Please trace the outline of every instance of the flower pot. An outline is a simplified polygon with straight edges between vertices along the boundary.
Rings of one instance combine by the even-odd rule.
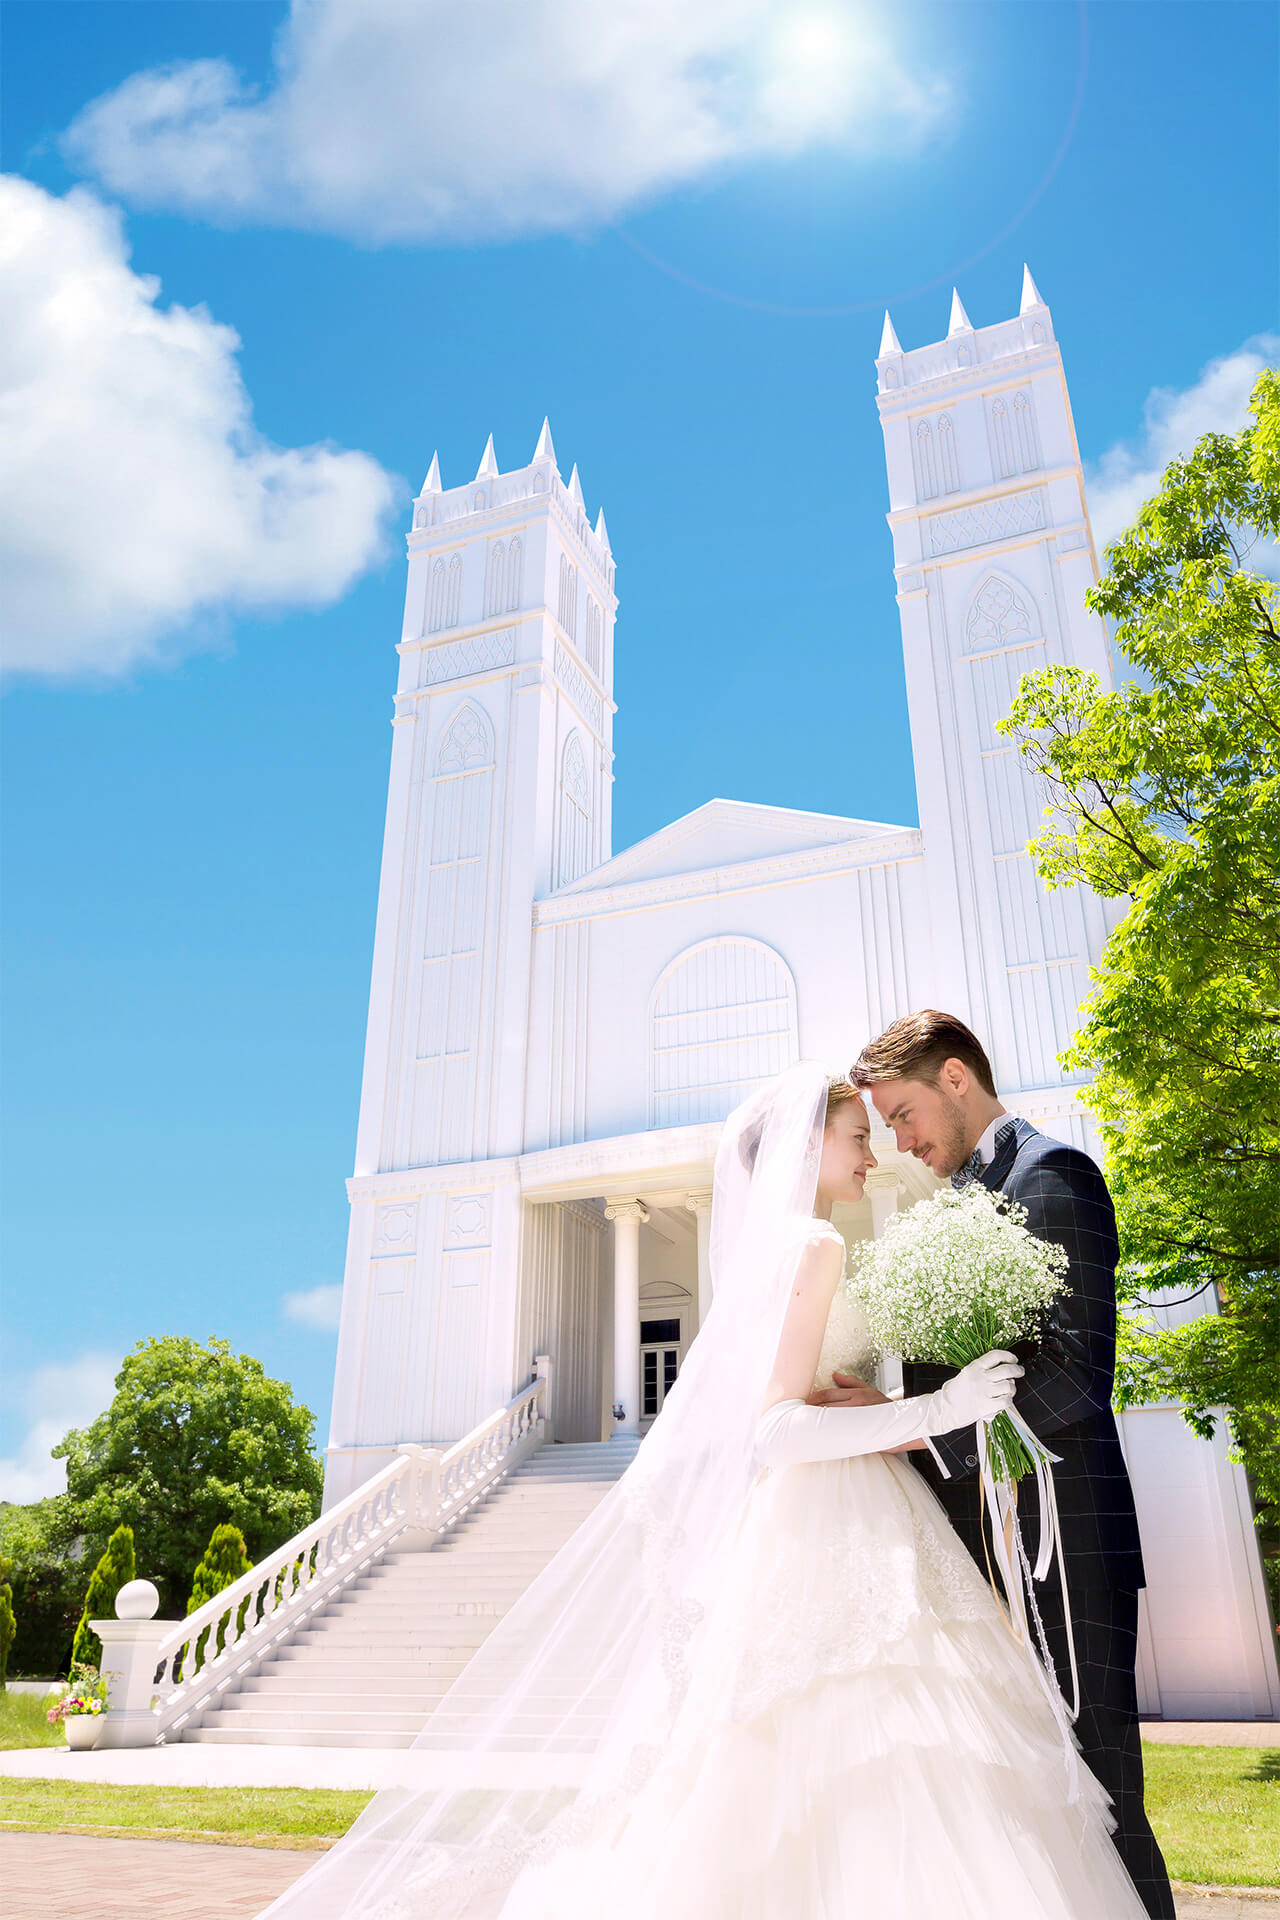
[[[102,1724],[102,1716],[98,1714],[72,1714],[66,1716],[63,1722],[68,1746],[72,1751],[91,1751],[97,1744]]]

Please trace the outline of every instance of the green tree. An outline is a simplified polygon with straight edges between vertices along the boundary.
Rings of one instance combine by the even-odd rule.
[[[13,1596],[9,1576],[10,1570],[6,1562],[0,1561],[0,1693],[6,1689],[7,1669],[10,1652],[16,1635],[16,1618],[13,1606]]]
[[[318,1515],[324,1474],[312,1447],[313,1415],[294,1401],[289,1385],[269,1377],[258,1360],[234,1353],[227,1341],[166,1337],[142,1342],[124,1359],[111,1406],[87,1428],[70,1432],[53,1452],[67,1461],[67,1496],[58,1522],[64,1536],[100,1540],[117,1518],[127,1520],[134,1528],[140,1569],[160,1589],[163,1613],[176,1615],[186,1600],[191,1572],[215,1525],[225,1520],[239,1527],[254,1562]]]
[[[90,1625],[91,1620],[112,1618],[115,1600],[120,1588],[137,1577],[133,1530],[123,1523],[115,1529],[91,1577],[82,1614],[76,1631],[71,1654],[72,1668],[79,1663],[99,1669],[102,1657],[102,1644]]]
[[[1280,374],[1265,372],[1252,395],[1255,424],[1234,436],[1211,434],[1165,472],[1160,490],[1107,555],[1108,573],[1088,598],[1142,678],[1105,692],[1096,676],[1059,666],[1026,677],[1002,732],[1014,738],[1049,790],[1048,828],[1030,849],[1047,886],[1084,882],[1122,910],[1099,963],[1067,1067],[1093,1076],[1087,1097],[1100,1122],[1122,1235],[1122,1293],[1137,1301],[1169,1287],[1189,1297],[1215,1288],[1222,1312],[1164,1333],[1129,1324],[1118,1379],[1122,1402],[1177,1396],[1197,1431],[1212,1432],[1215,1406],[1226,1406],[1233,1436],[1273,1522],[1280,1517],[1280,1256],[1280,593],[1258,564],[1273,565],[1280,524]]]
[[[251,1570],[253,1563],[248,1556],[243,1535],[235,1525],[221,1524],[214,1529],[203,1557],[196,1567],[187,1609],[190,1614]],[[196,1652],[196,1671],[202,1665],[209,1634],[207,1629],[200,1634]],[[226,1617],[218,1621],[216,1651],[220,1655],[226,1643]],[[247,1598],[241,1602],[237,1611],[237,1634],[242,1632],[249,1602]]]
[[[72,1640],[84,1598],[84,1543],[68,1538],[61,1523],[61,1495],[23,1506],[0,1505],[0,1555],[7,1563],[18,1629],[10,1657],[10,1667],[16,1675],[51,1678],[68,1670]]]

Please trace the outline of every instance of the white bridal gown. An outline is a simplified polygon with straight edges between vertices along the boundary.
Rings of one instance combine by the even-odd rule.
[[[734,1576],[699,1645],[673,1738],[638,1791],[626,1797],[610,1830],[525,1870],[501,1907],[502,1920],[948,1920],[1145,1920],[1144,1910],[1110,1842],[1106,1793],[1082,1766],[1079,1799],[1070,1805],[1062,1740],[1023,1648],[1010,1636],[988,1588],[927,1485],[903,1456],[876,1455],[763,1472],[736,1540]],[[841,1288],[832,1306],[815,1385],[830,1385],[832,1368],[867,1365],[866,1329]]]

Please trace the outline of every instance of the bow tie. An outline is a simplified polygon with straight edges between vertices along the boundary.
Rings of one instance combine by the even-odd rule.
[[[951,1175],[951,1183],[954,1189],[961,1190],[973,1182],[980,1179],[985,1165],[979,1149],[975,1149],[967,1161]],[[997,1158],[1013,1133],[1015,1123],[1011,1120],[1001,1123],[994,1136],[992,1160]]]

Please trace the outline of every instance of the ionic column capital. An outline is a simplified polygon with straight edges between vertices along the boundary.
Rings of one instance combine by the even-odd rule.
[[[696,1215],[700,1215],[711,1212],[713,1196],[711,1189],[688,1190],[685,1194],[683,1204],[685,1208]]]
[[[605,1209],[605,1217],[611,1221],[622,1220],[633,1220],[643,1223],[649,1220],[649,1210],[640,1198],[618,1200],[607,1205]]]

